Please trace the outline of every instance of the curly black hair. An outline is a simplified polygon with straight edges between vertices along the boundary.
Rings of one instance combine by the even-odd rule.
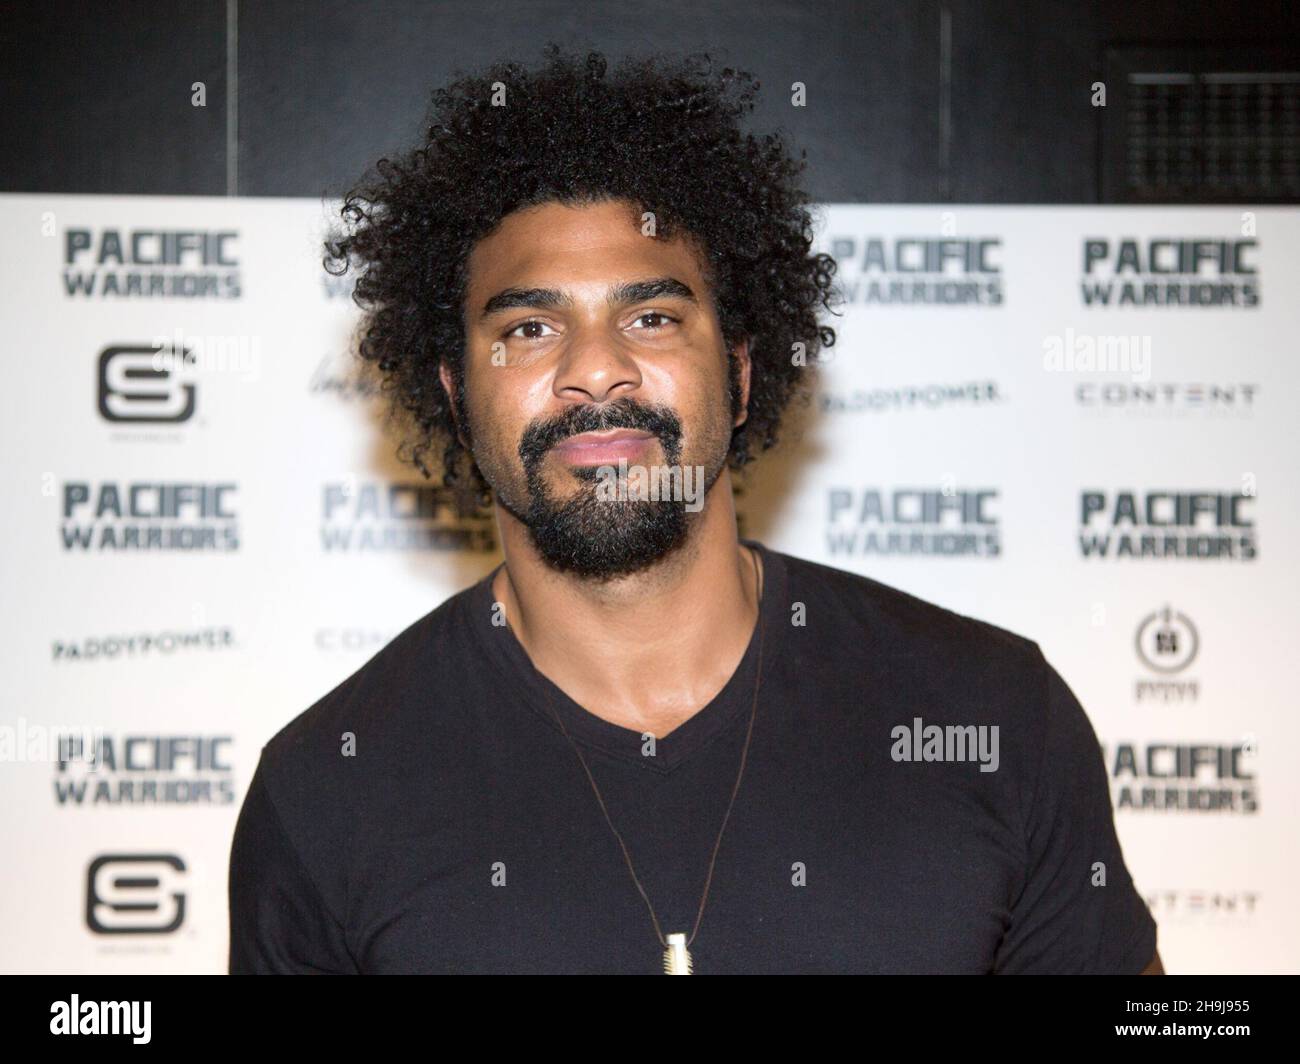
[[[835,260],[812,252],[813,222],[797,179],[804,168],[803,154],[795,161],[776,132],[760,137],[741,131],[741,118],[752,110],[759,82],[749,73],[728,68],[717,71],[708,55],[671,59],[663,56],[623,61],[612,74],[600,53],[569,57],[552,43],[536,71],[508,62],[459,78],[434,93],[423,144],[401,156],[381,159],[343,199],[344,228],[328,234],[324,267],[334,276],[358,266],[353,298],[364,312],[358,353],[380,373],[392,416],[410,426],[398,454],[429,479],[428,457],[441,443],[444,485],[490,498],[481,474],[457,436],[452,411],[462,409],[466,264],[473,247],[515,210],[551,201],[568,204],[623,199],[655,215],[655,236],[670,240],[679,231],[701,251],[727,350],[748,338],[753,366],[747,420],[734,430],[728,461],[737,470],[776,442],[781,415],[796,392],[808,396],[803,380],[822,348],[835,344],[835,330],[818,323],[819,307],[831,308]],[[448,397],[437,369],[445,361],[456,386]]]

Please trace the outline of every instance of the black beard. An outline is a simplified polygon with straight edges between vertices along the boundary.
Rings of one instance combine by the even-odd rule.
[[[560,504],[549,494],[541,472],[544,457],[557,443],[580,433],[623,428],[647,431],[659,438],[666,465],[679,466],[681,450],[681,424],[671,409],[661,405],[646,405],[623,399],[602,407],[587,405],[573,407],[560,417],[526,430],[519,448],[528,490],[527,512],[517,516],[529,529],[533,543],[541,556],[554,568],[590,579],[607,580],[644,570],[684,543],[689,529],[685,499],[608,501],[597,494],[598,467],[572,467],[570,471],[583,484],[572,498]]]
[[[605,501],[596,497],[594,485],[583,488],[577,496],[557,508],[547,497],[533,497],[526,516],[533,543],[541,556],[553,567],[589,579],[606,580],[642,571],[682,545],[687,535],[687,517],[683,500],[649,500]]]

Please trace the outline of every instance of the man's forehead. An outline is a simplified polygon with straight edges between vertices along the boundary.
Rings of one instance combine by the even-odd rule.
[[[475,245],[468,262],[468,278],[471,289],[485,285],[609,287],[634,277],[687,274],[694,280],[700,273],[698,256],[687,239],[677,236],[670,240],[647,235],[636,206],[625,201],[603,201],[591,204],[574,205],[551,202],[519,210],[507,216],[493,232]]]

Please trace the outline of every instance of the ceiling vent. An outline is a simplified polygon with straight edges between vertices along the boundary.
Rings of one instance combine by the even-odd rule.
[[[1255,48],[1112,48],[1106,52],[1106,108],[1102,108],[1101,181],[1103,203],[1300,203],[1300,52]]]

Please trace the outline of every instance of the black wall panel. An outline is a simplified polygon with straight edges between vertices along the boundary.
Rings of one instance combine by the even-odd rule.
[[[617,56],[654,50],[704,51],[756,73],[765,85],[756,125],[782,128],[809,156],[809,189],[820,200],[870,202],[1089,203],[1102,201],[1102,118],[1090,102],[1092,83],[1104,77],[1106,50],[1117,45],[1271,45],[1300,39],[1300,5],[1277,3],[1070,0],[880,0],[664,2],[532,0],[241,2],[230,0],[56,2],[6,3],[0,25],[0,191],[291,196],[337,195],[376,157],[407,145],[418,135],[431,88],[452,73],[502,56],[533,62],[548,39]],[[806,83],[808,106],[790,107],[790,85]],[[190,104],[194,83],[206,85],[207,107]]]

